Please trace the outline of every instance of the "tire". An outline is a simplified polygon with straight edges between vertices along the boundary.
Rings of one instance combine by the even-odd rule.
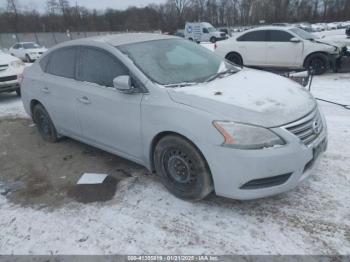
[[[217,42],[217,38],[215,37],[211,37],[210,40],[211,43],[216,43]]]
[[[154,153],[154,162],[156,171],[165,187],[174,195],[179,198],[187,200],[198,201],[203,199],[213,191],[213,184],[211,174],[208,166],[204,158],[195,146],[185,139],[175,135],[170,135],[161,139],[156,146]]]
[[[330,66],[330,62],[327,55],[323,54],[319,53],[321,54],[310,55],[312,56],[308,57],[305,63],[305,68],[308,70],[313,71],[314,75],[321,75],[325,73],[326,73]]]
[[[40,134],[44,140],[51,143],[55,143],[58,142],[58,135],[55,127],[49,115],[46,110],[41,104],[37,104],[33,109],[33,118],[34,122],[36,125]]]
[[[192,42],[194,41],[193,38],[189,38],[188,40]]]
[[[227,60],[237,65],[242,66],[243,66],[243,61],[241,56],[237,53],[229,53],[226,57]]]
[[[21,91],[22,90],[18,89],[16,91],[17,96],[20,97],[21,97]]]
[[[27,53],[25,56],[25,62],[31,63],[32,61]]]

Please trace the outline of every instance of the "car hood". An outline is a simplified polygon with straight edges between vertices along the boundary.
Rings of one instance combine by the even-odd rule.
[[[216,120],[222,120],[233,121],[268,127],[274,127],[281,126],[299,119],[311,112],[316,107],[316,102],[309,92],[293,81],[277,75],[260,71],[248,69],[244,69],[233,75],[216,80],[211,82],[198,85],[179,88],[169,89],[168,92],[170,96],[175,102],[187,105],[213,114],[222,118]]]
[[[340,51],[345,45],[346,47],[346,44],[344,43],[339,42],[332,40],[334,39],[329,39],[324,38],[320,39],[317,39],[314,41],[320,44],[323,44],[335,47],[338,47]]]
[[[0,51],[0,65],[3,65],[8,64],[15,61],[20,61],[19,59],[11,55],[5,53],[1,53]]]

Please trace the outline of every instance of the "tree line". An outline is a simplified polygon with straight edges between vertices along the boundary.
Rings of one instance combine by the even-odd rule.
[[[179,29],[183,29],[186,21],[204,21],[209,22],[215,26],[241,26],[258,24],[262,22],[269,23],[292,22],[322,22],[345,21],[350,20],[350,0],[168,0],[163,4],[151,4],[144,8],[131,7],[126,10],[119,10],[108,8],[104,10],[91,10],[79,5],[70,5],[68,0],[47,0],[45,4],[45,12],[40,14],[37,10],[23,11],[19,8],[22,0],[6,0],[6,6],[0,10],[0,32],[64,32],[68,30],[81,32],[88,31],[145,31],[160,30],[171,33]]]

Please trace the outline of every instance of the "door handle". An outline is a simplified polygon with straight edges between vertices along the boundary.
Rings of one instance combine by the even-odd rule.
[[[89,97],[84,96],[82,97],[77,99],[78,101],[84,104],[91,104],[91,101],[87,98]]]
[[[48,87],[45,87],[41,89],[42,92],[47,94],[51,92],[50,91]]]

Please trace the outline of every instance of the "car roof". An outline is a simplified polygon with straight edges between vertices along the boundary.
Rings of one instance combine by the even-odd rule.
[[[119,34],[114,34],[101,36],[97,36],[85,38],[74,40],[68,42],[64,45],[84,44],[88,43],[92,41],[98,42],[102,42],[113,46],[119,46],[129,44],[144,42],[159,40],[173,39],[177,39],[179,37],[166,35],[149,33],[123,33]]]
[[[259,30],[277,30],[275,29],[280,30],[289,30],[297,27],[292,25],[284,26],[271,25],[269,26],[262,26],[251,29],[248,31]]]
[[[19,42],[15,44],[30,44],[32,43],[37,44],[35,42]]]

